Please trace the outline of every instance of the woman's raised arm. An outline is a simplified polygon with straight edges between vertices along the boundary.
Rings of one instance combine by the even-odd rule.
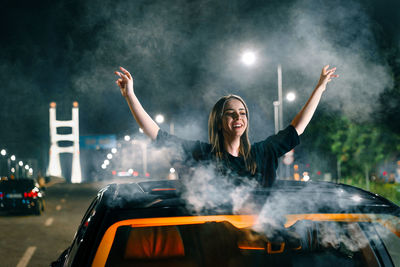
[[[121,72],[117,71],[114,73],[119,77],[116,82],[116,83],[120,88],[122,96],[125,98],[134,117],[140,128],[142,128],[145,134],[153,140],[155,140],[157,136],[158,132],[160,128],[153,119],[149,116],[140,103],[134,92],[133,78],[129,72],[125,68],[120,67]]]
[[[319,81],[316,87],[310,97],[306,103],[300,111],[291,122],[291,125],[294,126],[298,134],[301,135],[304,131],[311,119],[318,105],[322,95],[326,88],[327,83],[331,81],[332,78],[339,77],[335,74],[336,68],[328,69],[330,65],[326,65],[322,70]]]

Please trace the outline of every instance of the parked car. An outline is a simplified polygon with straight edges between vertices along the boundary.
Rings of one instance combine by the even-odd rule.
[[[225,195],[227,201],[198,208],[186,189],[179,181],[161,181],[125,184],[111,184],[101,190],[90,205],[79,226],[72,243],[51,266],[317,266],[400,266],[400,207],[377,195],[350,186],[327,183],[308,183],[292,181],[277,181],[272,188],[256,189],[239,196],[240,202],[232,201],[231,196]]]
[[[36,181],[32,179],[24,178],[19,179],[14,179],[2,180],[0,183],[0,210],[4,212],[27,212],[32,213],[36,215],[41,215],[45,208],[44,192]]]

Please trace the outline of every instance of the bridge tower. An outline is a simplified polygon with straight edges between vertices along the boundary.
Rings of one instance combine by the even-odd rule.
[[[79,146],[79,113],[78,102],[73,102],[72,113],[72,120],[63,121],[59,120],[56,120],[56,103],[51,101],[49,110],[50,128],[50,140],[51,142],[49,154],[49,165],[47,171],[47,176],[54,176],[61,177],[62,175],[60,161],[60,153],[72,153],[72,160],[71,183],[81,183],[82,179],[81,174],[80,155]],[[72,128],[72,134],[58,134],[56,130],[60,127],[68,127]],[[58,144],[59,141],[70,141],[73,143],[72,146],[66,147],[60,147]]]

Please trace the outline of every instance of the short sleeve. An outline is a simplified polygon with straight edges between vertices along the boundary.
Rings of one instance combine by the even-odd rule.
[[[269,146],[273,150],[277,157],[279,157],[290,151],[300,143],[300,139],[298,134],[295,128],[291,125],[280,131],[275,135],[273,135],[269,137],[265,140],[265,144]]]

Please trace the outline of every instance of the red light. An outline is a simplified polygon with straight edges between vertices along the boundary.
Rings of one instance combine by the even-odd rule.
[[[147,177],[150,177],[150,174],[148,172],[144,175]]]
[[[4,193],[2,192],[0,192],[0,198],[3,198],[4,197]]]
[[[30,192],[24,192],[24,198],[34,198],[38,197],[38,192],[32,191]]]
[[[321,171],[317,171],[317,175],[321,175]]]
[[[387,176],[387,171],[383,171],[383,176]]]
[[[112,171],[112,175],[116,175],[117,172],[114,170]]]
[[[134,171],[133,174],[133,176],[137,177],[139,174],[137,171]]]
[[[306,164],[306,167],[309,168],[310,166],[310,164]]]

